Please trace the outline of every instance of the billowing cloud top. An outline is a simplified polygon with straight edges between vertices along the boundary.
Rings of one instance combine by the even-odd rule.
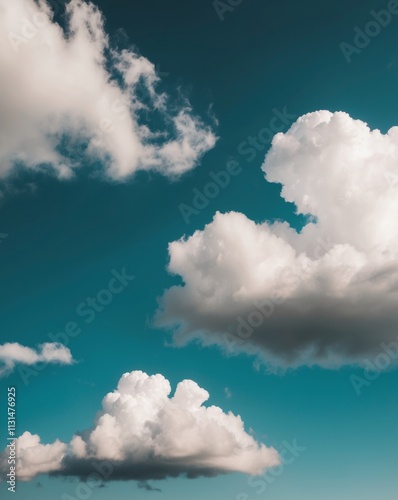
[[[150,376],[140,371],[133,371],[122,376],[115,391],[106,395],[102,404],[102,410],[93,428],[74,436],[69,445],[58,441],[51,444],[41,444],[39,436],[26,432],[17,440],[17,473],[19,480],[29,480],[38,474],[45,473],[83,478],[94,472],[101,470],[103,480],[131,479],[138,480],[158,479],[184,474],[189,477],[208,476],[231,472],[240,472],[257,475],[263,473],[266,468],[279,464],[279,456],[275,449],[257,443],[254,438],[245,432],[242,419],[215,406],[206,407],[202,405],[209,397],[209,393],[191,380],[184,380],[178,384],[174,395],[170,397],[171,389],[169,381],[159,374]],[[7,468],[5,460],[8,453],[4,452],[0,468],[4,472]]]
[[[24,346],[18,343],[6,343],[0,346],[0,377],[9,374],[17,364],[28,365],[34,365],[40,362],[45,363],[55,363],[68,365],[73,363],[72,355],[69,349],[64,345],[57,343],[45,343],[39,346],[37,350]]]
[[[45,0],[0,0],[0,107],[2,111],[0,130],[0,178],[6,176],[16,164],[35,169],[50,167],[59,177],[67,177],[86,160],[90,162],[99,161],[104,165],[108,175],[119,180],[141,169],[155,169],[167,175],[178,175],[194,167],[201,156],[216,143],[214,135],[192,112],[189,103],[171,106],[168,97],[155,89],[158,80],[153,63],[131,50],[118,50],[110,47],[101,14],[93,4],[80,0],[71,0],[67,5],[67,26],[64,30],[52,20],[52,12]]]
[[[217,214],[211,223],[190,237],[170,244],[170,272],[182,276],[185,285],[172,287],[162,297],[158,323],[173,328],[175,341],[181,344],[198,337],[205,344],[218,344],[223,347],[258,355],[269,364],[283,367],[313,364],[330,367],[348,363],[360,363],[398,338],[398,226],[398,127],[391,128],[385,135],[342,112],[319,111],[302,116],[286,133],[277,133],[262,167],[268,181],[282,184],[282,198],[296,204],[298,213],[309,215],[307,223],[299,233],[284,222],[256,224],[240,213]]]

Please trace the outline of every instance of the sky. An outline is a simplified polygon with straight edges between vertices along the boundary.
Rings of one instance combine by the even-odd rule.
[[[224,2],[96,1],[67,2],[0,1],[0,133],[0,302],[2,321],[0,343],[1,450],[7,448],[9,388],[15,387],[18,450],[17,497],[23,500],[132,498],[266,500],[396,499],[397,434],[397,291],[396,168],[398,155],[397,84],[398,7],[393,1],[271,2],[248,0]],[[96,484],[88,479],[94,464],[104,467]],[[5,450],[0,457],[2,479],[9,470]],[[4,481],[0,484],[4,496],[12,494]]]

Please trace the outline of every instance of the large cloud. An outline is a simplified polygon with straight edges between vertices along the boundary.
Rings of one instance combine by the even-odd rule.
[[[38,363],[52,363],[69,365],[73,363],[73,359],[70,350],[62,344],[56,343],[45,343],[39,346],[37,350],[24,346],[18,343],[6,343],[0,346],[0,377],[7,375],[12,372],[16,365],[20,364],[25,365],[34,365]]]
[[[398,127],[394,127],[384,134],[341,112],[319,111],[302,116],[286,133],[277,133],[263,165],[267,181],[283,184],[281,194],[284,199],[295,204],[298,212],[308,216],[306,224],[299,233],[285,222],[256,224],[241,213],[217,214],[203,231],[196,231],[192,236],[169,244],[169,271],[182,277],[184,284],[167,290],[161,300],[158,323],[174,329],[174,340],[179,345],[196,338],[205,344],[217,344],[226,349],[232,345],[236,352],[243,351],[257,355],[269,364],[283,367],[313,364],[330,367],[348,363],[361,363],[397,338],[398,328]]]
[[[201,156],[215,144],[215,138],[211,131],[194,115],[188,102],[171,105],[170,100],[165,94],[157,92],[158,78],[152,63],[132,50],[118,50],[110,46],[101,14],[93,4],[80,0],[71,0],[67,5],[67,25],[64,30],[52,20],[52,12],[45,0],[0,0],[0,105],[2,116],[0,128],[0,178],[8,175],[16,165],[34,169],[50,169],[61,177],[69,176],[85,161],[101,161],[108,175],[119,180],[141,169],[154,169],[168,175],[178,175],[194,167]]]
[[[41,473],[86,478],[91,473],[101,470],[103,480],[140,480],[157,479],[184,474],[189,477],[208,476],[231,472],[240,472],[257,475],[263,473],[266,468],[279,464],[279,456],[275,449],[259,444],[245,431],[242,419],[215,406],[206,407],[202,405],[209,397],[209,393],[191,380],[185,380],[179,383],[173,397],[169,381],[159,374],[150,376],[140,371],[133,371],[122,376],[115,391],[107,394],[103,400],[102,409],[93,428],[74,436],[69,445],[59,441],[45,445],[41,444],[39,436],[25,432],[17,441],[17,477],[22,480],[29,480]],[[7,468],[5,451],[0,466],[3,473]]]

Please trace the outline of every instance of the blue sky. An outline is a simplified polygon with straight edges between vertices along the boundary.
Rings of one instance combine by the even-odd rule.
[[[346,362],[334,369],[304,366],[273,374],[244,352],[230,357],[218,345],[205,346],[199,340],[180,347],[172,347],[172,333],[153,324],[161,295],[182,279],[167,272],[168,244],[205,227],[217,212],[239,211],[255,222],[283,220],[299,230],[307,220],[280,196],[280,184],[266,182],[261,167],[270,144],[250,156],[238,151],[264,127],[269,127],[276,111],[287,110],[292,119],[282,127],[285,133],[300,115],[318,110],[343,111],[384,133],[397,123],[397,16],[348,63],[340,48],[341,42],[353,43],[355,26],[363,27],[372,19],[371,12],[386,8],[387,2],[336,2],[326,5],[313,1],[279,3],[244,0],[221,20],[211,2],[163,2],[156,0],[129,3],[103,0],[95,2],[106,18],[106,30],[112,41],[126,47],[128,39],[156,67],[161,79],[160,88],[177,100],[178,88],[189,100],[193,109],[219,138],[215,146],[198,159],[198,165],[175,179],[156,172],[139,172],[132,178],[110,180],[92,173],[104,169],[100,160],[84,163],[73,178],[61,180],[47,172],[15,166],[12,175],[3,175],[0,232],[9,235],[0,241],[2,343],[15,342],[32,348],[55,339],[68,322],[77,322],[82,332],[67,341],[75,363],[69,366],[47,364],[25,384],[17,368],[0,382],[3,416],[0,420],[4,435],[6,431],[6,396],[9,385],[17,387],[17,427],[20,434],[27,430],[40,436],[43,443],[69,442],[75,433],[91,427],[105,394],[114,390],[122,374],[139,369],[149,374],[163,373],[173,388],[183,379],[192,379],[211,394],[208,402],[240,416],[257,441],[282,451],[287,443],[300,445],[298,456],[275,477],[270,473],[248,483],[248,475],[236,473],[209,478],[172,478],[148,483],[163,492],[145,491],[134,481],[112,481],[92,491],[91,498],[101,500],[113,495],[121,499],[160,497],[166,499],[287,499],[395,499],[395,485],[398,401],[396,397],[397,371],[384,371],[358,395],[352,383],[352,374],[363,376],[364,369]],[[41,475],[28,482],[18,482],[17,497],[30,500],[75,497],[79,481]],[[135,277],[88,325],[75,309],[88,298],[107,286],[113,272],[123,270]],[[181,203],[192,205],[195,188],[202,192],[214,172],[225,170],[232,159],[242,167],[223,190],[187,222],[181,214]],[[254,482],[264,480],[265,492]]]

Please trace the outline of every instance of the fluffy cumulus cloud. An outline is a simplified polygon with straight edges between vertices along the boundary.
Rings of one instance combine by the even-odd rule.
[[[45,343],[39,346],[37,350],[24,346],[18,343],[6,343],[0,346],[0,377],[7,375],[12,372],[16,365],[34,365],[38,363],[53,363],[69,365],[73,363],[73,359],[70,350],[62,344],[56,343]]]
[[[66,454],[67,445],[57,440],[51,444],[41,444],[39,435],[33,435],[29,432],[25,432],[17,439],[18,468],[19,480],[26,481],[37,475],[44,473],[48,473],[59,469],[62,458]],[[6,462],[7,452],[5,452],[3,457],[0,458],[0,471],[7,470]]]
[[[298,213],[307,215],[307,222],[299,232],[284,222],[256,224],[241,213],[216,214],[213,221],[202,230],[169,245],[171,273],[181,276],[184,284],[167,289],[161,300],[157,323],[173,328],[174,342],[181,345],[194,338],[205,344],[217,344],[225,349],[257,355],[270,366],[289,367],[304,365],[338,366],[345,363],[362,364],[366,358],[384,350],[397,351],[398,321],[398,127],[394,127],[384,134],[342,112],[320,111],[301,116],[286,133],[279,133],[275,136],[262,168],[268,181],[282,185],[281,195],[287,201],[295,203]]]
[[[41,444],[39,436],[26,432],[17,440],[17,475],[22,480],[29,480],[42,473],[85,478],[95,472],[99,472],[102,480],[132,480],[142,481],[185,475],[189,477],[208,476],[231,472],[241,472],[255,475],[262,474],[265,469],[279,464],[280,460],[277,451],[255,441],[253,437],[245,432],[242,419],[215,406],[203,406],[204,402],[209,398],[209,393],[191,380],[185,380],[179,383],[173,396],[169,381],[159,374],[150,376],[140,371],[133,371],[122,376],[115,391],[107,394],[102,403],[102,409],[93,428],[75,435],[68,445],[59,441],[49,444]],[[7,470],[5,451],[0,461],[0,470]]]
[[[215,137],[209,128],[195,115],[186,100],[172,104],[167,96],[157,90],[158,78],[154,66],[149,60],[130,49],[119,50],[112,47],[105,31],[103,18],[97,7],[83,0],[71,0],[66,6],[66,26],[62,27],[54,21],[52,9],[45,0],[0,0],[0,105],[2,112],[0,131],[0,178],[6,177],[17,166],[33,169],[50,170],[60,177],[69,177],[84,161],[100,163],[111,178],[122,179],[140,170],[154,169],[168,175],[176,176],[194,167],[202,155],[215,144]]]

